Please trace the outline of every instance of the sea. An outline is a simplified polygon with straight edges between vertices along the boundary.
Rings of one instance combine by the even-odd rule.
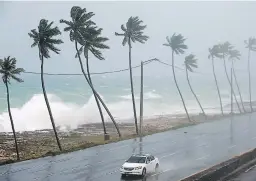
[[[73,129],[82,124],[100,122],[101,120],[92,92],[83,76],[79,75],[45,75],[45,85],[55,121],[57,126],[59,126],[63,129]],[[30,74],[23,74],[24,83],[17,83],[13,81],[10,86],[10,97],[11,109],[15,125],[16,131],[30,131],[51,128],[51,124],[44,100],[41,87],[40,75]],[[160,116],[167,114],[174,117],[177,115],[185,113],[179,94],[173,80],[173,77],[170,70],[170,75],[163,76],[153,75],[148,75],[143,77],[144,82],[143,85],[143,116],[148,117]],[[95,88],[102,97],[112,114],[118,122],[127,121],[133,121],[133,116],[129,76],[128,71],[125,73],[119,73],[96,75],[91,76]],[[207,114],[216,114],[220,113],[220,108],[218,96],[212,72],[208,72],[207,75],[196,73],[190,75],[191,84],[201,103]],[[177,72],[177,79],[189,113],[194,114],[200,113],[201,111],[188,86],[184,72]],[[6,97],[6,90],[4,84],[0,82],[0,132],[12,131],[7,110]],[[230,112],[231,95],[231,91],[224,73],[218,76],[218,80],[225,112]],[[247,73],[242,73],[237,75],[240,88],[242,93],[243,101],[249,101],[248,89],[248,77]],[[140,98],[141,77],[137,75],[133,77],[137,112],[138,117],[140,112],[139,108]],[[110,121],[109,117],[104,110],[104,116],[106,121]],[[233,85],[237,95],[237,100],[240,101],[235,84]],[[252,82],[252,90],[256,89],[254,82]]]

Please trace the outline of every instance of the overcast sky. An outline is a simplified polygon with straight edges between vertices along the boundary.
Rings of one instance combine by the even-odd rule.
[[[114,31],[121,32],[120,26],[126,22],[130,16],[138,16],[147,26],[144,33],[151,38],[144,44],[137,43],[133,46],[132,53],[133,66],[139,64],[141,60],[145,60],[156,57],[164,61],[171,61],[171,52],[169,48],[162,45],[166,40],[166,36],[170,36],[175,32],[180,33],[187,38],[186,44],[190,47],[185,54],[193,53],[198,57],[199,71],[204,72],[211,71],[210,62],[207,58],[208,54],[208,48],[215,44],[220,42],[229,41],[241,51],[243,55],[242,60],[236,65],[240,69],[246,70],[247,51],[244,47],[244,40],[251,36],[256,35],[256,26],[255,22],[256,12],[256,2],[85,2],[46,2],[0,2],[0,58],[10,55],[16,57],[19,61],[18,65],[24,68],[28,71],[39,71],[40,66],[38,58],[38,50],[35,48],[31,49],[32,40],[28,36],[29,31],[37,27],[41,18],[45,18],[53,22],[63,31],[64,25],[58,23],[60,19],[70,20],[70,10],[72,6],[77,5],[95,13],[95,15],[92,19],[96,22],[98,26],[103,28],[103,35],[110,39],[107,44],[112,48],[110,50],[104,51],[105,61],[100,61],[94,58],[90,58],[91,64],[91,68],[93,72],[108,71],[128,67],[128,47],[121,46],[122,38],[114,35]],[[74,44],[70,42],[68,33],[63,32],[60,38],[65,42],[60,46],[62,54],[58,55],[51,53],[52,57],[45,62],[45,71],[59,73],[80,73],[78,61],[74,58],[75,52]],[[147,74],[166,72],[166,68],[160,65],[148,66]],[[176,58],[177,65],[182,66],[184,59],[184,55]],[[222,66],[222,62],[217,62],[217,67],[220,72],[218,66]],[[255,62],[251,67],[255,67]]]

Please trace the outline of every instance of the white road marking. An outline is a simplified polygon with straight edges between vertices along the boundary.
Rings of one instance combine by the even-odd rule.
[[[163,171],[162,171],[158,173],[156,173],[152,175],[149,176],[155,176],[172,170],[174,169],[168,169]]]
[[[166,155],[163,156],[158,159],[161,159],[167,157],[172,156],[176,154],[182,152],[180,151],[176,151],[178,152],[174,152],[170,154]]]
[[[238,145],[231,145],[233,146],[229,146],[228,149],[230,149],[236,147]]]
[[[205,156],[195,159],[197,160],[195,161],[204,159],[210,156],[210,154]]]

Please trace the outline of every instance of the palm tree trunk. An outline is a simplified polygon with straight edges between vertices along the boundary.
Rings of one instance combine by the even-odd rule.
[[[39,57],[41,58],[41,83],[43,91],[43,93],[46,104],[50,118],[54,132],[58,146],[60,151],[62,151],[62,149],[58,135],[56,129],[54,120],[50,106],[47,95],[45,88],[44,81],[43,72],[44,74],[44,60],[43,56]]]
[[[131,90],[132,98],[133,108],[134,116],[136,131],[137,135],[139,133],[138,130],[137,118],[136,109],[134,94],[133,82],[132,71],[131,56],[131,41],[129,37],[128,41],[129,47],[129,64],[130,78]]]
[[[172,69],[175,83],[179,93],[182,100],[183,105],[188,119],[191,123],[191,120],[188,113],[184,100],[178,85],[175,74],[174,67],[174,51],[172,51]]]
[[[236,95],[232,86],[231,87],[231,82],[228,75],[226,65],[226,61],[223,55],[223,57],[224,63],[225,73],[228,81],[231,88],[231,90],[233,93],[236,103],[240,113],[242,113],[240,106],[237,100]]]
[[[15,144],[16,152],[17,156],[17,160],[20,160],[20,158],[19,154],[17,141],[15,129],[12,116],[10,106],[10,102],[9,91],[8,82],[5,82],[5,84],[7,92],[7,103],[9,116],[11,123],[11,125],[13,133]]]
[[[192,93],[197,101],[197,102],[199,105],[204,115],[205,117],[206,115],[202,106],[194,91],[193,90],[189,80],[188,71],[186,67],[186,75],[189,86]]]
[[[232,64],[233,72],[235,80],[235,81],[238,91],[240,98],[241,104],[243,108],[244,112],[246,112],[244,105],[243,99],[242,98],[240,89],[238,83],[236,76],[235,70],[234,67],[234,63],[232,59]]]
[[[221,110],[222,115],[224,116],[224,114],[223,109],[221,96],[218,84],[215,72],[214,59],[212,56],[212,65],[214,77],[217,90],[219,97],[220,104]]]
[[[95,94],[96,93],[93,93],[95,100],[97,104],[97,108],[98,107],[102,122],[104,132],[105,136],[107,134],[105,124],[104,118],[101,107],[97,98]],[[88,78],[91,84],[93,85],[92,82],[90,74],[89,64],[88,53],[88,49],[87,51],[86,62],[87,70]]]
[[[251,93],[251,81],[250,66],[250,48],[248,48],[249,52],[248,50],[248,65],[247,65],[249,80],[249,92],[250,104],[251,112],[253,112],[252,104]]]
[[[86,80],[93,92],[97,97],[102,104],[106,111],[110,117],[117,130],[119,137],[121,137],[121,134],[118,126],[109,110],[101,98],[95,90],[93,86],[90,82],[87,76],[86,75],[83,65],[80,54],[79,53],[78,47],[77,45],[77,41],[75,41],[75,46],[78,56],[81,70]]]

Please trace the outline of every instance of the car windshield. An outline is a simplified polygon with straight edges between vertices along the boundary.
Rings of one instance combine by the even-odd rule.
[[[132,163],[145,163],[146,157],[132,156],[125,162]]]

